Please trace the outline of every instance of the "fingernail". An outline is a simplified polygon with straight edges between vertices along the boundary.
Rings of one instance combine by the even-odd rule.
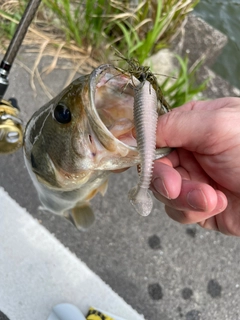
[[[207,203],[206,198],[203,192],[199,189],[197,189],[190,191],[187,195],[187,202],[193,209],[198,210],[205,211],[207,208]]]
[[[221,193],[218,192],[217,194],[218,198],[218,205],[217,207],[219,211],[220,212],[224,211],[226,208],[226,201],[224,197]]]
[[[166,188],[164,181],[160,178],[155,178],[153,181],[153,185],[156,191],[159,193],[163,196],[169,199],[170,199],[169,194]]]

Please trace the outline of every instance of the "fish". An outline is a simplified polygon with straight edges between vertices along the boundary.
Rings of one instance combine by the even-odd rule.
[[[54,98],[34,113],[27,124],[25,129],[23,147],[26,166],[44,209],[64,217],[70,221],[80,230],[86,230],[94,221],[94,214],[89,201],[99,192],[104,195],[107,189],[109,175],[114,171],[126,169],[140,164],[140,156],[135,135],[135,127],[133,111],[135,86],[141,83],[136,77],[123,71],[110,64],[103,64],[96,68],[89,74],[80,76]],[[171,152],[170,147],[156,148],[155,159],[162,158]],[[158,114],[162,114],[161,102],[159,102]]]

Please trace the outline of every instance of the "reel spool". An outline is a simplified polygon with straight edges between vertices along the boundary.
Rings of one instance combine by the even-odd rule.
[[[23,135],[22,120],[19,119],[19,110],[13,106],[9,101],[4,100],[0,100],[0,154],[7,154],[12,153],[22,147],[23,141]]]

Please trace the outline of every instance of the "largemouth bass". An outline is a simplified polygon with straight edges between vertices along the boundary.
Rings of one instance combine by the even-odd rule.
[[[26,164],[31,177],[39,195],[40,200],[45,209],[70,219],[79,229],[88,227],[94,221],[94,215],[89,205],[89,201],[100,191],[103,195],[106,191],[109,174],[113,171],[130,167],[139,164],[140,158],[136,139],[133,133],[135,129],[133,113],[134,97],[134,86],[141,83],[131,75],[120,71],[112,65],[106,64],[98,67],[89,75],[80,76],[57,96],[37,111],[27,124],[24,137],[24,152]],[[168,148],[156,149],[156,159],[165,156],[172,150]],[[158,114],[162,114],[162,107],[159,101]]]

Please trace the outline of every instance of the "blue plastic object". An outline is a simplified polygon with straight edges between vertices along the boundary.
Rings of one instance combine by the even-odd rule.
[[[82,313],[77,307],[71,304],[66,303],[62,303],[55,306],[54,306],[50,315],[47,320],[86,320],[85,316]]]

